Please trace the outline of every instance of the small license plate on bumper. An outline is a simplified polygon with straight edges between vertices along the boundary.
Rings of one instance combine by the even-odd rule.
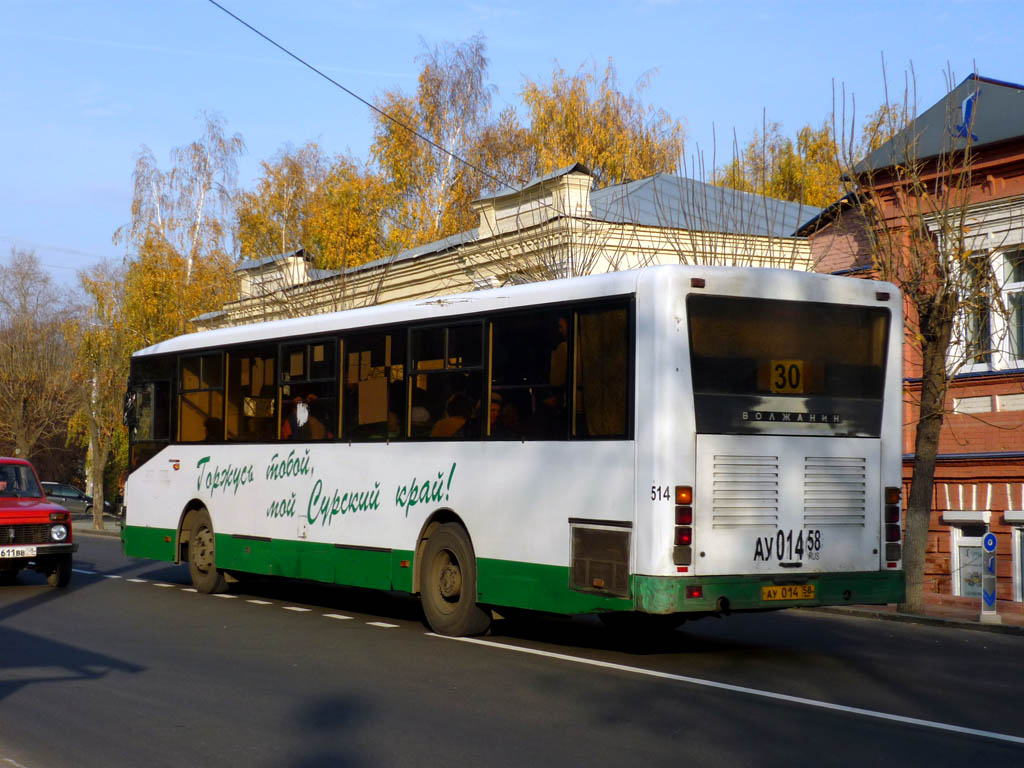
[[[815,585],[811,584],[804,584],[800,585],[785,585],[763,586],[761,590],[761,600],[766,601],[806,600],[815,598]]]
[[[8,546],[6,547],[0,547],[0,558],[15,558],[34,557],[38,554],[36,546]]]

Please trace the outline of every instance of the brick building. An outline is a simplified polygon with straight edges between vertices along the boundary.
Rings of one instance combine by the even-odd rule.
[[[917,117],[910,127],[867,157],[856,171],[869,170],[877,179],[902,161],[912,142],[918,166],[971,141],[973,157],[965,201],[956,207],[963,215],[964,248],[961,263],[965,271],[990,266],[994,284],[986,304],[972,307],[955,325],[953,355],[962,361],[946,397],[946,415],[940,438],[925,577],[926,599],[981,604],[982,536],[990,531],[997,535],[997,595],[1000,612],[1024,612],[1024,87],[973,75],[952,90],[948,96]],[[861,277],[875,276],[870,245],[855,195],[849,195],[800,228],[798,234],[810,236],[812,259],[819,271]],[[921,392],[921,367],[908,344],[905,365],[904,478],[909,488],[917,413],[915,405]],[[884,205],[883,190],[875,189]]]

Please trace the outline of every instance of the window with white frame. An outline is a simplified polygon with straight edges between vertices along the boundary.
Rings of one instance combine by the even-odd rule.
[[[953,594],[957,596],[970,597],[982,597],[982,540],[987,530],[987,525],[983,523],[964,522],[951,525],[951,570]]]
[[[1001,347],[1005,351],[1007,367],[1024,367],[1024,248],[1020,247],[999,254],[997,267],[1001,268],[999,272],[1002,279],[1002,288],[1006,317],[1002,319],[1006,326],[1003,334],[1005,340]]]
[[[957,334],[951,350],[951,363],[962,361],[961,373],[994,370],[1010,370],[1024,367],[1024,246],[1016,246],[1011,249],[993,252],[974,252],[964,263],[964,283],[966,300],[957,323]],[[993,293],[999,290],[1001,302],[997,302]],[[1000,303],[1003,311],[996,310]]]
[[[1011,543],[1013,584],[1013,599],[1018,602],[1024,602],[1024,510],[1007,510],[1004,514],[1004,523],[1013,526]]]

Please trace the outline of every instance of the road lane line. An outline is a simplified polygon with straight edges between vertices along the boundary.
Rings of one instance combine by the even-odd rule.
[[[250,599],[245,601],[252,604],[263,605],[272,605],[273,603],[269,601],[254,599]]]
[[[72,572],[81,574],[90,575],[96,575],[97,573],[96,571],[74,568],[72,568]]]
[[[325,617],[338,620],[352,620],[353,617],[344,615],[336,614],[330,613],[332,614],[324,614]]]
[[[113,579],[122,579],[123,577],[119,575],[111,574],[102,574],[104,578]]]
[[[132,579],[127,579],[128,582],[135,583],[147,583],[148,580],[144,579],[136,578],[130,578]]]
[[[312,609],[302,607],[292,606],[284,606],[283,609],[285,610],[297,612],[310,612]]]
[[[181,591],[193,593],[198,593],[198,589],[189,587],[184,587]]]
[[[227,599],[237,599],[237,595],[221,593],[212,595],[215,597]]]
[[[400,625],[393,624],[384,622],[367,622],[368,625],[383,628],[398,628]]]
[[[174,588],[176,585],[164,583],[154,583],[153,586],[163,588]]]
[[[832,703],[752,688],[641,668],[535,649],[508,645],[476,638],[443,636],[435,633],[425,633],[431,637],[474,644],[624,672],[690,684],[720,690],[822,709],[938,730],[1024,745],[1024,737],[988,731]]]

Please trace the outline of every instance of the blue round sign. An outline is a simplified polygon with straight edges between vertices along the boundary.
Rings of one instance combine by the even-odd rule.
[[[983,537],[983,547],[984,551],[990,553],[995,552],[997,540],[995,534],[990,532]]]

